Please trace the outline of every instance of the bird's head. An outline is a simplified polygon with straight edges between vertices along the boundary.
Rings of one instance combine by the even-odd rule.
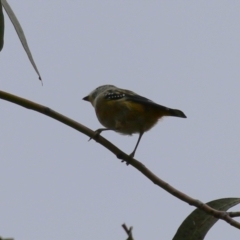
[[[90,93],[90,94],[83,98],[83,100],[91,102],[92,106],[94,101],[97,97],[98,95],[99,97],[99,94],[103,93],[103,92],[112,87],[115,88],[115,86],[111,85],[104,85],[100,86],[95,89],[91,92]]]

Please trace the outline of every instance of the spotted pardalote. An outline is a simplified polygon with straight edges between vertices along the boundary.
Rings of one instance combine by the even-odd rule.
[[[158,104],[152,101],[129,90],[121,89],[116,87],[112,85],[104,85],[99,87],[94,90],[87,96],[82,99],[90,102],[95,109],[96,115],[99,121],[105,128],[96,129],[96,133],[99,134],[103,131],[108,130],[112,130],[122,134],[131,135],[138,132],[139,136],[136,145],[133,151],[129,156],[133,158],[137,148],[142,136],[145,132],[149,130],[157,123],[159,119],[165,116],[171,116],[175,117],[186,118],[186,115],[181,111],[176,109],[172,109]]]

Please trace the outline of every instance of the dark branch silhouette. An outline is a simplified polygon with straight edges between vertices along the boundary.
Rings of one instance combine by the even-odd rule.
[[[126,240],[134,240],[132,235],[132,231],[133,227],[128,228],[125,223],[123,224],[122,225],[123,229],[124,229],[128,236],[128,239]]]

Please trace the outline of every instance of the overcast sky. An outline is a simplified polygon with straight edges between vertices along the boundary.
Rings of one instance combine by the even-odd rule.
[[[240,1],[64,1],[60,0],[42,1],[38,0],[28,1],[8,0],[23,28],[33,55],[43,79],[43,87],[29,62],[12,25],[5,14],[6,25],[4,49],[0,54],[0,77],[1,89],[47,106],[95,130],[101,126],[91,105],[81,99],[99,85],[111,84],[134,91],[162,105],[182,110],[188,118],[164,118],[150,131],[143,136],[135,157],[161,178],[181,191],[204,202],[227,197],[239,197],[240,169],[240,124]],[[134,226],[133,234],[136,240],[157,239],[172,239],[180,224],[194,208],[172,196],[151,182],[134,168],[121,163],[113,154],[93,140],[88,143],[88,137],[48,117],[5,101],[0,100],[1,115],[0,122],[0,196],[0,235],[4,237],[13,237],[18,240],[32,239],[36,240],[69,239],[107,239],[122,240],[128,238],[120,225],[125,222],[129,226]],[[205,239],[239,239],[240,231],[220,220],[209,232]],[[114,132],[103,132],[103,136],[128,154],[132,151],[137,140],[137,134],[131,137],[120,135]],[[239,206],[230,210],[239,210]]]

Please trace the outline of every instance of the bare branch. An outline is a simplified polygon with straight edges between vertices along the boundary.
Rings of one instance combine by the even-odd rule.
[[[194,199],[187,195],[179,191],[164,181],[159,178],[153,173],[148,169],[140,162],[135,159],[130,158],[129,156],[107,140],[100,135],[96,136],[95,132],[86,127],[79,123],[49,108],[44,106],[20,97],[7,93],[3,91],[0,91],[0,99],[3,99],[21,106],[38,112],[48,116],[65,124],[79,131],[92,138],[106,148],[116,155],[116,156],[134,167],[138,170],[150,180],[155,184],[174,196],[190,205],[194,206],[215,217],[224,220],[236,228],[240,229],[240,223],[231,218],[231,214],[224,211],[218,211],[198,200]]]
[[[122,225],[123,229],[124,229],[128,236],[128,239],[126,240],[134,240],[132,235],[132,231],[133,227],[131,227],[128,229],[125,223],[123,224]]]
[[[236,217],[240,217],[240,212],[228,212],[228,213],[231,218]]]

